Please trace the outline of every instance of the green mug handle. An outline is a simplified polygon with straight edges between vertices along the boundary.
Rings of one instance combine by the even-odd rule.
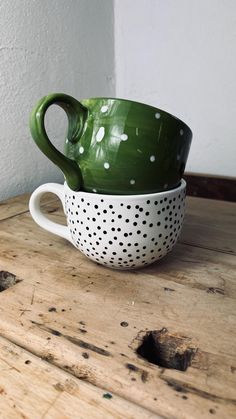
[[[57,150],[50,141],[46,132],[45,127],[44,120],[47,109],[53,104],[60,106],[66,113],[68,118],[68,128],[67,137],[68,141],[75,143],[80,139],[88,113],[88,109],[71,96],[61,93],[55,93],[44,97],[39,101],[33,110],[30,117],[30,131],[35,142],[42,152],[55,164],[62,170],[68,185],[71,189],[76,191],[80,189],[83,183],[82,176],[80,169],[76,162],[74,160],[70,159]]]

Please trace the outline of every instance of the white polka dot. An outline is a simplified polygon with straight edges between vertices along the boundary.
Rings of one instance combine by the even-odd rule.
[[[155,156],[153,155],[150,156],[150,161],[153,162],[155,161]]]
[[[184,134],[184,130],[182,129],[180,129],[180,135],[182,136]]]
[[[67,144],[69,141],[67,137],[65,141]]]
[[[126,141],[128,139],[128,135],[126,134],[122,134],[121,136],[121,140],[124,141]]]
[[[83,154],[84,150],[84,148],[85,147],[81,146],[79,148],[79,153],[82,154]]]
[[[167,189],[168,185],[167,183],[165,184],[164,184],[163,188],[166,189]]]
[[[94,192],[95,194],[97,191],[95,188],[91,190]]]
[[[104,168],[107,169],[109,169],[110,165],[108,162],[105,162],[104,164]]]
[[[135,184],[135,180],[133,179],[131,179],[130,182],[131,185],[134,185]]]
[[[108,108],[108,106],[104,105],[103,107],[102,105],[101,112],[103,113],[107,112]]]
[[[160,119],[161,116],[160,113],[157,112],[155,115],[156,120],[157,119]]]
[[[137,126],[136,131],[136,136],[138,136],[139,128]]]
[[[100,127],[96,135],[96,140],[97,142],[101,142],[105,134],[105,129],[104,127]]]

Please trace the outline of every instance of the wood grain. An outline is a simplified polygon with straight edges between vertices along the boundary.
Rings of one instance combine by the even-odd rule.
[[[1,221],[8,218],[14,217],[21,214],[29,211],[29,202],[30,194],[25,194],[23,195],[14,197],[7,200],[3,201],[0,202],[0,221]],[[42,198],[42,207],[49,207],[50,209],[50,204],[52,203],[56,203],[56,207],[60,207],[58,199],[53,195],[51,194],[45,194]],[[55,210],[55,206],[54,204],[53,210]]]
[[[236,416],[236,369],[235,304],[236,292],[233,229],[235,205],[228,203],[220,203],[217,210],[217,202],[190,198],[182,240],[170,254],[158,263],[145,269],[129,272],[121,272],[107,269],[91,262],[67,242],[40,229],[33,221],[27,212],[1,221],[0,246],[0,269],[12,272],[22,281],[0,293],[0,335],[19,346],[81,380],[126,400],[147,412],[166,418],[197,418],[201,417],[232,418]],[[166,369],[153,364],[138,356],[136,351],[145,332],[167,328],[171,333],[187,336],[198,350],[190,366],[185,372],[172,369]],[[52,203],[46,209],[57,222],[64,220],[59,206]],[[225,237],[230,237],[229,245],[225,245]],[[208,232],[201,238],[199,231]]]
[[[181,242],[187,244],[201,247],[205,249],[210,249],[236,255],[236,242],[235,238],[236,224],[236,204],[231,202],[219,201],[207,199],[201,199],[193,197],[187,197],[187,209],[183,231],[181,237]]]
[[[119,397],[80,380],[66,372],[33,355],[27,351],[1,337],[0,343],[0,418],[8,419],[15,418],[31,418],[38,419],[61,418],[65,419],[84,418],[118,418],[116,419],[130,418],[151,419],[157,416],[146,410]]]

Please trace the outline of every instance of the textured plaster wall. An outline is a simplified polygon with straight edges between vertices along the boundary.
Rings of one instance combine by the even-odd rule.
[[[134,0],[115,0],[115,46],[116,68],[116,96],[135,99],[164,109],[183,119],[192,128],[194,135],[187,168],[188,171],[232,176],[236,176],[236,128],[235,124],[236,112],[236,0]]]
[[[113,27],[113,0],[5,0],[0,2],[0,149],[1,153],[0,170],[0,200],[28,191],[32,191],[37,186],[45,182],[63,180],[61,173],[38,149],[31,138],[28,126],[29,113],[39,98],[51,92],[63,92],[73,95],[77,98],[96,96],[114,96],[114,50]],[[67,120],[62,110],[56,107],[50,110],[46,121],[49,134],[54,139],[54,143],[62,148],[63,138],[66,131]]]

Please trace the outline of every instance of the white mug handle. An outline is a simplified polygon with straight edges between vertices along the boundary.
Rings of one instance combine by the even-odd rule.
[[[32,217],[37,224],[44,229],[65,239],[69,241],[73,244],[71,237],[70,232],[68,227],[56,223],[48,219],[41,211],[40,206],[40,202],[42,195],[49,192],[54,194],[58,196],[62,203],[64,211],[65,213],[64,190],[64,186],[59,184],[53,183],[48,183],[38,187],[32,194],[30,198],[29,205],[29,209]]]

